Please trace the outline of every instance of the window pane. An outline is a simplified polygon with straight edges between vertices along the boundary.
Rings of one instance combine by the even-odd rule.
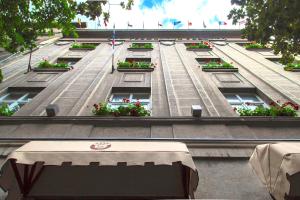
[[[133,94],[132,99],[133,102],[139,101],[140,102],[149,102],[150,94],[145,94],[139,93],[141,94]]]
[[[113,94],[112,102],[123,102],[123,99],[129,99],[130,97],[130,95],[128,94]]]
[[[225,97],[230,104],[237,103],[241,103],[239,99],[238,99],[236,95],[232,94],[224,94]]]
[[[255,96],[257,95],[251,94],[243,94],[239,95],[240,97],[243,101],[244,102],[251,102],[256,103],[254,102],[258,103],[256,102],[262,102]]]
[[[5,99],[4,97],[4,101],[13,101],[17,100],[23,96],[24,96],[24,93],[9,93],[9,94]]]

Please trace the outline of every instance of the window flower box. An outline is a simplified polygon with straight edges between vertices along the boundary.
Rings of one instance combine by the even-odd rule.
[[[8,116],[6,117],[11,116],[14,114],[14,111],[9,108],[8,104],[2,103],[4,104],[0,105],[0,116]]]
[[[132,43],[132,44],[128,49],[128,50],[133,51],[151,51],[153,50],[153,46],[152,43]]]
[[[253,42],[249,44],[246,44],[244,47],[247,49],[245,50],[254,51],[272,51],[272,49],[267,47],[266,45],[261,44],[259,43]]]
[[[93,107],[92,113],[96,116],[113,116],[118,117],[122,116],[135,117],[141,117],[150,116],[150,111],[146,110],[144,106],[139,102],[131,103],[130,102],[128,99],[124,99],[124,105],[122,105],[116,108],[112,108],[111,106],[106,103],[104,103],[94,104],[94,109]]]
[[[82,43],[82,44],[77,43],[73,43],[70,49],[68,50],[93,50],[95,49],[97,45],[95,44]]]
[[[212,45],[208,42],[202,42],[200,43],[188,43],[184,45],[186,45],[186,49],[189,51],[212,51]]]
[[[38,67],[34,68],[33,71],[38,72],[65,72],[71,70],[69,69],[73,69],[73,67],[66,63],[59,63],[53,64],[51,63],[47,60],[43,60],[43,61],[39,63]]]
[[[117,66],[118,64],[117,70],[123,72],[129,72],[127,71],[134,72],[142,72],[140,71],[146,72],[150,72],[154,71],[155,67],[156,66],[152,63],[148,62],[130,62],[126,61],[124,62],[118,62]]]
[[[299,61],[295,63],[290,63],[285,66],[284,69],[286,71],[296,72],[300,72],[300,62]]]
[[[287,102],[282,104],[279,103],[281,102],[274,103],[276,102],[272,102],[270,105],[270,107],[258,106],[254,109],[246,108],[235,108],[234,110],[242,116],[262,116],[281,117],[296,117],[298,116],[297,111],[299,110],[299,106],[298,105],[291,102]],[[252,103],[247,103],[250,104]]]
[[[232,64],[232,63],[223,62],[219,61],[218,62],[212,61],[209,62],[209,63],[202,65],[202,71],[209,72],[238,72],[238,68],[235,68]]]

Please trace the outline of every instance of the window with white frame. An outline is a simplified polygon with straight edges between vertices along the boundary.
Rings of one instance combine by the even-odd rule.
[[[112,108],[116,108],[120,106],[126,106],[130,103],[133,103],[140,102],[143,107],[147,110],[150,110],[151,108],[150,94],[148,93],[113,93],[110,98],[109,100],[109,104]]]
[[[260,106],[268,107],[267,106],[267,105],[257,94],[253,93],[241,93],[237,94],[233,93],[224,93],[224,95],[227,100],[232,107],[238,109],[243,108],[247,108],[253,110],[257,107]]]
[[[9,109],[16,112],[17,111],[24,105],[32,100],[38,93],[36,92],[10,92],[5,94],[1,96],[0,97],[0,105],[5,104],[7,104],[9,107]]]

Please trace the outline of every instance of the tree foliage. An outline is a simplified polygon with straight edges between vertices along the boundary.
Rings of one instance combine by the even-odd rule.
[[[75,18],[76,14],[75,10],[76,3],[72,0],[0,0],[0,45],[10,52],[22,51],[25,49],[31,49],[35,47],[37,38],[39,35],[52,34],[54,29],[61,29],[66,34],[74,33],[75,29],[71,24],[71,21]]]
[[[281,62],[286,64],[294,61],[294,56],[300,53],[300,44],[299,46],[300,38],[300,0],[231,0],[231,3],[238,6],[231,10],[228,16],[229,19],[233,19],[233,23],[236,24],[242,20],[246,20],[245,28],[242,31],[244,36],[250,40],[257,41],[263,44],[271,43],[274,50],[275,54],[281,53],[282,57]]]

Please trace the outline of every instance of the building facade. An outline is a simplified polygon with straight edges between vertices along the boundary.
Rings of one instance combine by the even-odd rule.
[[[53,63],[61,61],[67,62],[72,65],[72,69],[67,71],[55,70],[35,70],[24,75],[28,60],[28,55],[21,56],[1,67],[4,75],[4,82],[0,84],[0,103],[8,103],[11,108],[17,110],[12,117],[0,117],[0,134],[3,159],[13,149],[28,141],[37,140],[166,140],[186,142],[192,153],[199,171],[200,180],[196,197],[201,199],[266,199],[270,198],[266,191],[247,164],[247,160],[257,144],[281,141],[296,141],[300,139],[299,129],[300,125],[298,118],[280,117],[240,117],[236,109],[243,107],[252,109],[258,106],[268,106],[272,102],[290,102],[300,105],[300,73],[285,71],[278,61],[280,57],[273,54],[271,49],[249,51],[243,47],[248,41],[242,39],[239,30],[117,30],[114,51],[111,43],[112,31],[78,30],[79,38],[64,37],[54,43],[42,45],[33,53],[33,63],[35,68],[44,58]],[[114,107],[124,104],[124,98],[134,103],[140,101],[150,113],[150,117],[131,117],[95,116],[92,112],[94,105],[102,102]],[[149,62],[154,64],[153,70],[127,70],[118,69],[118,62]],[[210,61],[230,63],[234,68],[206,70],[204,66]],[[198,50],[186,48],[191,44],[202,42],[207,40],[212,46],[211,50]],[[96,48],[92,50],[74,49],[70,48],[73,42],[95,44]],[[59,110],[56,117],[47,117],[46,108],[49,104],[56,104]],[[130,48],[133,43],[151,43],[154,48],[135,50]],[[192,116],[192,105],[201,106],[201,116]]]

